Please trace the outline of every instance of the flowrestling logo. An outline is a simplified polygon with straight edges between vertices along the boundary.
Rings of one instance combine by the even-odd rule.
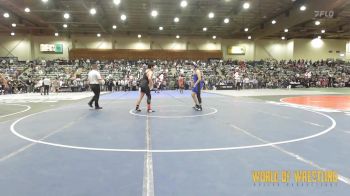
[[[334,16],[334,11],[332,10],[330,11],[314,11],[314,14],[315,18],[324,18],[322,17],[329,18],[333,18]]]

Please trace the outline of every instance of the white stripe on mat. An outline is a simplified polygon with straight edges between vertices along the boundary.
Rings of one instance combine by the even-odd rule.
[[[31,107],[27,105],[13,104],[5,104],[3,105],[8,105],[12,106],[10,105],[16,106],[20,106],[25,107],[27,108],[21,111],[5,115],[0,116],[0,118],[2,118],[15,115],[18,114],[23,113],[31,109]],[[2,102],[1,104],[3,104]]]
[[[143,196],[154,196],[154,188],[153,169],[153,162],[151,148],[152,150],[151,139],[151,132],[149,122],[149,118],[147,115],[146,122],[146,140],[147,152],[145,152],[144,163],[144,169],[143,188]]]

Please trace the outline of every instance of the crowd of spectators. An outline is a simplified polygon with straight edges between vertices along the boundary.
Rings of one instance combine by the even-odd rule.
[[[152,63],[156,64],[154,77],[155,83],[155,88],[162,89],[177,89],[177,80],[179,75],[183,75],[185,79],[185,89],[191,86],[192,68],[191,64],[193,60],[178,60],[174,61],[164,60],[146,60],[142,59],[137,61],[119,60],[110,61],[84,60],[65,61],[61,60],[47,61],[30,61],[24,62],[9,60],[0,60],[0,94],[42,92],[43,88],[43,82],[45,78],[50,79],[50,92],[76,92],[88,90],[87,74],[92,63],[99,64],[100,72],[104,79],[102,90],[107,91],[126,91],[138,89],[138,82],[142,75],[147,63]],[[341,61],[327,60],[312,61],[304,60],[286,60],[278,61],[273,59],[269,59],[258,61],[236,61],[228,60],[212,59],[207,61],[195,61],[199,66],[203,73],[203,79],[205,83],[205,89],[214,90],[224,86],[229,86],[235,89],[275,88],[308,87],[349,87],[350,71],[350,63]]]

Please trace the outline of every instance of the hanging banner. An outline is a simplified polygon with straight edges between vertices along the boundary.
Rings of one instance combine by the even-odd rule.
[[[40,51],[43,52],[50,52],[59,53],[63,53],[63,44],[40,44]]]

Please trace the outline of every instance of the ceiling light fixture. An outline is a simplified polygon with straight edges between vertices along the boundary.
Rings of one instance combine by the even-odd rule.
[[[205,27],[204,26],[203,31],[207,31],[207,27]]]
[[[305,11],[306,10],[306,6],[305,5],[301,5],[303,6],[300,6],[300,11]]]
[[[47,3],[49,1],[47,0],[41,0],[43,3]]]
[[[121,18],[122,21],[125,21],[127,18],[125,14],[122,14],[120,18]]]
[[[320,39],[316,38],[312,40],[311,41],[311,46],[314,48],[321,48],[324,44],[324,42]]]
[[[285,34],[286,33],[290,31],[286,28],[287,29],[284,29]]]
[[[113,29],[117,29],[117,26],[115,25],[112,26]]]
[[[64,13],[63,17],[66,19],[69,19],[70,18],[70,14],[68,13]]]
[[[138,34],[138,38],[141,38],[143,36],[140,34]]]
[[[320,21],[315,21],[315,25],[317,26],[321,24]]]
[[[215,17],[215,14],[212,12],[211,11],[208,15],[209,18],[211,19]]]
[[[214,36],[212,36],[213,39],[217,39],[216,38],[215,34]]]
[[[184,8],[185,7],[187,7],[188,3],[186,0],[182,0],[184,1],[181,1],[180,6]]]
[[[96,9],[95,8],[91,8],[90,10],[90,14],[93,15],[97,14],[96,13]]]
[[[151,16],[154,17],[158,16],[158,11],[154,10],[151,12]]]
[[[53,34],[57,37],[58,35],[59,37],[59,33],[58,33]]]
[[[63,24],[63,27],[66,28],[69,26],[67,24]]]
[[[27,13],[29,13],[31,11],[30,8],[27,7],[23,10]]]
[[[272,24],[276,24],[277,23],[276,20],[272,20],[271,22]]]
[[[13,32],[11,32],[11,36],[14,36],[16,34]]]
[[[121,0],[113,0],[113,2],[115,5],[119,5],[121,2]]]
[[[178,23],[179,22],[179,18],[177,17],[175,17],[174,20],[175,23]]]
[[[97,37],[101,37],[101,34],[99,33],[98,32]]]
[[[161,25],[159,28],[160,32],[161,31],[164,29]]]
[[[247,32],[249,31],[249,28],[245,28],[244,31]]]
[[[249,41],[252,37],[250,36],[248,36]]]
[[[224,24],[225,22],[226,24],[230,22],[229,18],[225,18],[224,20]]]
[[[12,23],[12,27],[16,27],[17,26],[16,23]]]
[[[322,35],[323,34],[326,32],[323,28],[321,31]]]
[[[179,39],[181,37],[178,35],[176,35],[176,38]]]
[[[280,38],[283,40],[287,39],[283,36]]]
[[[250,3],[249,2],[245,2],[243,5],[244,10],[245,9],[249,9],[250,7]]]
[[[10,17],[9,12],[8,14],[7,12],[3,14],[4,19],[5,18],[9,18]]]

